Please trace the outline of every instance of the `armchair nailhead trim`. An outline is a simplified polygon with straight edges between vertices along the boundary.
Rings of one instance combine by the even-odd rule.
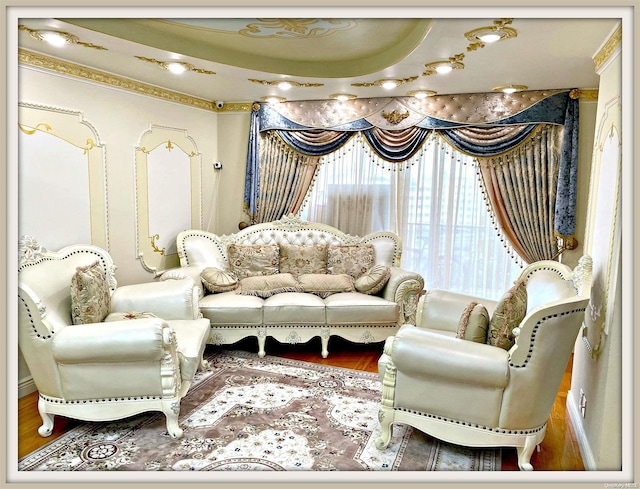
[[[114,402],[152,400],[159,400],[164,398],[161,396],[137,396],[127,397],[109,398],[97,399],[75,400],[67,400],[55,398],[51,398],[41,394],[40,393],[39,397],[48,402],[55,404],[62,404],[66,405],[71,404],[90,404],[105,403]]]
[[[267,328],[267,332],[269,328],[333,328],[396,328],[398,323],[384,323],[382,324],[360,324],[356,325],[352,324],[289,324],[247,325],[215,325],[211,324],[210,327],[212,330],[219,329],[238,329],[261,328]]]
[[[564,312],[557,314],[546,316],[539,320],[533,328],[532,331],[530,344],[527,356],[523,363],[518,365],[510,361],[509,364],[511,367],[518,368],[522,368],[526,366],[533,353],[533,349],[537,333],[541,325],[547,320],[551,318],[555,318],[573,314],[576,313],[582,313],[586,310],[583,308],[581,309],[576,309]]]
[[[544,429],[547,423],[546,422],[538,428],[527,430],[508,430],[497,428],[492,428],[462,421],[431,414],[421,412],[404,408],[395,408],[395,410],[417,415],[459,425],[467,426],[498,433],[509,434],[530,434],[539,432]]]
[[[51,334],[44,336],[39,333],[38,332],[36,328],[30,311],[23,298],[19,296],[20,302],[21,300],[24,305],[26,310],[29,317],[29,321],[31,325],[31,327],[35,335],[39,338],[45,339],[47,340],[51,338],[55,332],[51,332]]]

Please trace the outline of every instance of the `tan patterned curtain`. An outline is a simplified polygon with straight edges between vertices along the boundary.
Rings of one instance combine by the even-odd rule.
[[[297,152],[284,143],[275,132],[270,131],[261,136],[260,151],[260,180],[256,222],[267,222],[275,220],[291,213],[298,213],[314,177],[319,160],[319,156],[307,156]]]
[[[501,232],[515,251],[528,263],[555,258],[558,250],[554,234],[554,218],[559,166],[560,150],[563,134],[563,126],[540,125],[528,139],[518,147],[504,154],[488,158],[478,158],[486,194],[491,206],[492,212]]]

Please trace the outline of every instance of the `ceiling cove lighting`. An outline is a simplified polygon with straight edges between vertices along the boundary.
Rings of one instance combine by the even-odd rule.
[[[465,37],[472,43],[468,46],[467,50],[472,51],[479,48],[483,48],[486,44],[517,37],[517,30],[506,26],[512,23],[512,19],[498,19],[493,22],[493,26],[480,27],[465,33]]]
[[[529,89],[526,85],[522,85],[508,84],[510,85],[505,85],[494,87],[492,90],[496,92],[502,92],[508,94],[509,94]]]
[[[425,64],[426,69],[423,73],[423,76],[429,76],[435,74],[446,74],[454,70],[464,69],[464,64],[461,62],[464,58],[464,53],[460,53],[446,60],[433,62]]]

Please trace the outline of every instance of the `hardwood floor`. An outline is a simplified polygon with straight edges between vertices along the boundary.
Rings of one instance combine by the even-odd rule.
[[[531,461],[537,471],[583,471],[584,467],[575,435],[569,423],[566,405],[567,392],[570,388],[571,362],[566,372],[548,423],[545,438],[541,445],[541,450],[534,452]],[[351,343],[339,338],[331,338],[328,358],[323,359],[320,354],[320,340],[316,338],[305,344],[285,345],[268,339],[266,349],[268,355],[377,373],[377,362],[383,347],[382,343],[364,345]],[[37,392],[18,399],[18,456],[21,458],[56,438],[79,423],[56,415],[53,435],[44,439],[36,432],[41,423],[37,409]],[[518,471],[516,449],[506,448],[502,452],[502,471]],[[234,344],[231,349],[244,350],[252,352],[258,351],[254,338]]]

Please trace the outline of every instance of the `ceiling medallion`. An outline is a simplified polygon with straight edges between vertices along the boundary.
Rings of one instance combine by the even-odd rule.
[[[382,87],[386,89],[392,89],[413,81],[419,78],[416,76],[400,79],[383,79],[373,82],[353,83],[352,86],[357,87]]]
[[[180,61],[160,61],[152,58],[148,58],[141,56],[135,56],[136,58],[146,62],[153,63],[164,69],[176,74],[180,74],[186,72],[194,72],[202,74],[207,74],[212,75],[216,74],[215,72],[203,69],[196,68],[189,63]]]
[[[505,19],[494,20],[493,26],[489,26],[477,28],[465,33],[465,37],[472,43],[467,47],[467,51],[473,51],[479,48],[485,47],[486,43],[491,43],[517,37],[517,31],[510,27],[506,27],[507,24],[511,24],[513,19],[503,18]]]
[[[464,64],[461,62],[465,57],[464,53],[460,53],[455,55],[451,57],[446,61],[438,61],[425,64],[426,69],[423,73],[423,76],[429,76],[435,74],[444,74],[454,70],[460,69],[464,69]]]
[[[399,124],[403,120],[410,116],[409,110],[404,113],[399,113],[398,110],[393,110],[390,114],[383,111],[381,115],[391,124],[394,125]]]
[[[291,18],[276,18],[274,19],[255,19],[258,21],[247,24],[246,27],[238,32],[241,35],[249,37],[276,38],[314,38],[328,36],[339,30],[351,29],[356,26],[356,22],[352,20],[342,19],[313,19]]]
[[[45,29],[43,30],[34,30],[19,24],[18,29],[28,32],[31,37],[39,41],[43,41],[57,47],[61,47],[65,45],[78,45],[99,50],[107,50],[107,48],[89,43],[81,42],[76,35],[65,32]]]
[[[499,86],[492,88],[492,91],[498,92],[502,92],[508,94],[509,94],[520,91],[527,90],[528,86],[524,85],[508,84],[510,85],[505,85]]]
[[[287,90],[293,87],[298,88],[302,87],[303,88],[316,87],[320,87],[325,85],[321,83],[302,83],[294,81],[288,80],[278,80],[270,81],[254,79],[248,79],[252,82],[271,86],[275,86],[283,90]]]

